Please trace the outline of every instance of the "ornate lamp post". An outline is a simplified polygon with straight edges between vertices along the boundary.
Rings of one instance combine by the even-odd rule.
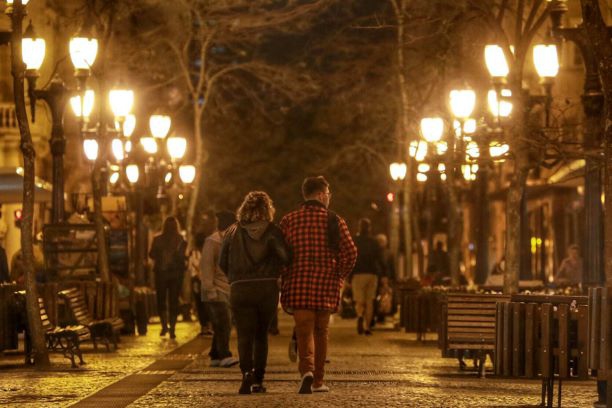
[[[391,223],[390,244],[390,248],[395,260],[397,277],[400,279],[404,278],[404,273],[405,269],[403,267],[404,263],[401,261],[399,256],[400,250],[400,205],[401,187],[407,174],[407,167],[406,163],[393,162],[389,167],[391,179],[393,180],[394,192],[394,198],[392,202]]]

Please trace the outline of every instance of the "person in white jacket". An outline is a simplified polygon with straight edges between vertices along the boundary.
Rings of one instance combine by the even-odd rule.
[[[227,276],[219,267],[219,257],[222,241],[226,230],[236,222],[235,214],[229,211],[222,211],[216,214],[217,222],[217,230],[206,238],[203,248],[200,265],[201,295],[206,307],[213,326],[213,336],[211,348],[209,355],[211,359],[210,367],[232,367],[240,362],[232,356],[229,345],[231,328],[229,302],[230,287]]]

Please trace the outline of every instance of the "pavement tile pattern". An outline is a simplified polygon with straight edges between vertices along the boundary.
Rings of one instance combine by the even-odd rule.
[[[197,336],[196,323],[180,323],[177,342],[159,339],[154,324],[147,337],[125,337],[118,353],[85,353],[88,365],[73,371],[60,358],[54,358],[58,363],[52,372],[39,372],[21,367],[13,362],[0,359],[0,406],[55,407],[70,406],[132,374],[150,378],[151,384],[157,380],[157,385],[133,401],[128,407],[250,407],[454,407],[502,407],[507,408],[538,407],[540,397],[540,382],[497,378],[490,375],[485,379],[479,379],[474,371],[458,372],[456,360],[441,358],[432,334],[426,343],[417,342],[414,335],[387,329],[377,331],[370,338],[355,334],[355,321],[335,319],[331,326],[329,358],[331,362],[327,367],[326,382],[331,392],[309,395],[297,395],[298,380],[297,365],[288,360],[287,346],[291,332],[291,319],[282,315],[279,336],[271,337],[268,372],[266,376],[267,393],[243,396],[237,393],[241,380],[239,368],[211,368],[206,354],[210,338],[190,343],[184,351],[177,348]],[[564,382],[563,407],[591,407],[596,398],[595,381]],[[231,344],[232,352],[236,350],[235,336]]]

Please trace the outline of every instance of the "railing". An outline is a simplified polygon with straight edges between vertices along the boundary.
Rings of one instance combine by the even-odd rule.
[[[18,129],[18,124],[16,116],[14,104],[5,102],[0,102],[0,130],[7,129],[12,129],[10,130]]]

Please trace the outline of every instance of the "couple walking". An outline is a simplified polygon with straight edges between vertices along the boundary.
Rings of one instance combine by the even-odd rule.
[[[300,208],[286,215],[280,223],[280,228],[273,224],[274,208],[270,197],[265,192],[251,192],[245,198],[237,213],[238,222],[223,231],[218,266],[227,277],[230,285],[229,301],[236,323],[238,339],[238,348],[242,380],[239,393],[266,392],[263,384],[268,352],[268,328],[276,312],[279,291],[278,278],[281,282],[281,303],[285,311],[293,315],[298,347],[300,380],[299,393],[325,392],[330,390],[323,382],[325,361],[327,353],[328,327],[330,316],[338,308],[340,288],[354,266],[357,251],[344,220],[328,209],[331,196],[328,182],[321,176],[306,178],[301,186],[304,202]]]

